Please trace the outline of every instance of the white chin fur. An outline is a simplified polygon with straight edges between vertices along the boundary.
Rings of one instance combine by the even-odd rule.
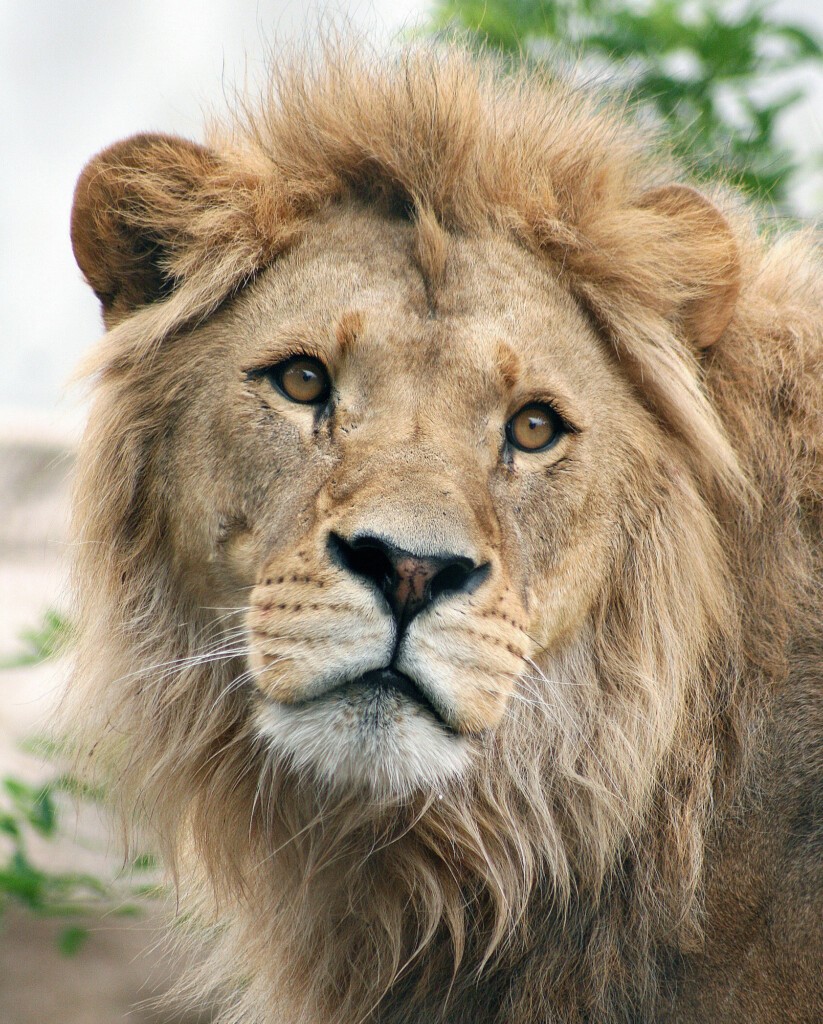
[[[264,698],[259,704],[256,723],[260,734],[268,740],[273,754],[298,773],[311,775],[323,783],[337,789],[366,789],[381,798],[401,797],[421,789],[433,789],[464,771],[469,761],[469,741],[452,733],[426,709],[415,705],[404,696],[377,690],[348,692],[344,689],[302,705],[285,705]]]

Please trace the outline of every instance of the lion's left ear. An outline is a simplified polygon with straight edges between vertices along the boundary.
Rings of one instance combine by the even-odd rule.
[[[675,308],[665,311],[677,319],[686,338],[696,348],[702,350],[714,344],[724,332],[732,317],[740,288],[740,255],[737,242],[725,217],[709,200],[691,187],[675,184],[647,191],[642,197],[639,206],[664,218],[662,235],[665,248],[660,254],[666,265],[667,277],[679,285],[674,294]]]
[[[178,137],[143,133],[115,144],[93,158],[83,171],[76,187],[71,219],[71,239],[77,263],[100,300],[108,327],[140,308],[168,296],[185,276],[183,267],[198,243],[203,250],[204,228],[226,202],[219,202],[212,185],[222,166],[215,152]]]

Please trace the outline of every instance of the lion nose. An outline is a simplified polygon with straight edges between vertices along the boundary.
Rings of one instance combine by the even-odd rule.
[[[479,565],[466,556],[454,554],[422,555],[399,548],[383,538],[370,535],[355,536],[347,539],[332,532],[329,538],[329,550],[335,560],[354,575],[376,585],[387,601],[397,622],[405,626],[414,616],[444,595],[459,593],[472,593],[489,575],[489,564]]]

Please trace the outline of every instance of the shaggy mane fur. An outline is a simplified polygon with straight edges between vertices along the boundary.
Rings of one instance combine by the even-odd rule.
[[[225,993],[225,1022],[270,1021],[272,992],[288,993],[284,1023],[441,1020],[432,994],[450,992],[450,1021],[470,1022],[471,993],[483,985],[499,1022],[644,1020],[654,1002],[662,947],[686,952],[700,941],[702,861],[718,808],[730,802],[756,728],[757,708],[784,679],[789,645],[812,631],[823,461],[819,274],[809,240],[799,235],[768,243],[724,201],[739,255],[741,296],[722,342],[702,355],[683,346],[691,305],[712,289],[725,242],[706,221],[700,246],[641,197],[670,178],[670,168],[634,127],[562,82],[531,76],[507,77],[459,53],[417,50],[380,62],[347,53],[279,71],[262,103],[211,135],[212,162],[193,188],[164,170],[161,147],[144,206],[118,212],[156,230],[170,284],[165,298],[128,315],[111,305],[108,334],[95,357],[97,403],[80,459],[76,501],[79,654],[70,700],[74,723],[130,826],[138,820],[177,877],[182,905],[210,934],[213,952],[200,978]],[[292,245],[317,210],[352,197],[417,223],[419,263],[431,281],[448,272],[447,236],[502,231],[551,264],[608,338],[643,399],[676,439],[682,461],[663,488],[684,509],[681,523],[627,520],[620,572],[578,640],[541,670],[566,684],[568,707],[544,710],[560,720],[561,739],[547,751],[539,717],[524,704],[490,743],[488,771],[461,788],[385,805],[338,799],[274,770],[252,729],[242,691],[229,684],[242,670],[241,651],[210,611],[195,606],[179,580],[163,512],[163,438],[186,386],[181,372],[159,360],[149,382],[144,363],[167,336],[203,319]],[[137,172],[121,164],[111,172],[119,189]],[[638,480],[638,504],[651,509],[655,499]]]

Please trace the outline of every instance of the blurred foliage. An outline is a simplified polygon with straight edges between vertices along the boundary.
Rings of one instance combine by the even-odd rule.
[[[45,612],[41,623],[37,627],[25,630],[21,633],[20,638],[23,648],[19,653],[0,659],[0,669],[5,669],[31,666],[59,655],[71,638],[71,628],[67,619],[53,608]]]
[[[779,143],[775,129],[781,115],[805,96],[804,88],[785,85],[786,74],[812,65],[823,66],[823,46],[809,31],[771,15],[768,2],[715,0],[435,0],[434,28],[467,30],[470,39],[502,52],[532,60],[553,59],[574,63],[582,73],[594,78],[604,74],[665,129],[677,156],[700,178],[726,180],[788,212],[789,183],[798,166],[796,156]]]
[[[0,779],[0,916],[15,903],[39,917],[66,919],[66,924],[57,937],[60,950],[67,955],[78,952],[88,935],[88,923],[101,915],[132,916],[140,911],[134,899],[157,892],[154,884],[136,885],[130,883],[125,894],[122,885],[82,872],[50,870],[39,865],[46,859],[41,844],[59,838],[61,813],[67,801],[76,807],[80,803],[99,803],[103,795],[69,775],[61,774],[43,784],[32,784],[10,776]],[[71,639],[71,629],[66,619],[53,610],[48,610],[39,625],[21,634],[23,651],[0,661],[0,668],[14,668],[34,665],[59,655]],[[62,755],[60,745],[48,739],[35,739],[23,746],[28,752],[46,760],[59,761]],[[132,871],[149,872],[157,868],[154,858],[144,853],[128,865]]]
[[[7,777],[0,782],[0,835],[6,839],[0,850],[0,916],[14,902],[38,916],[67,919],[67,925],[59,933],[58,944],[63,953],[72,954],[80,948],[88,933],[85,922],[103,910],[118,915],[135,914],[137,907],[124,903],[111,909],[111,890],[108,884],[90,874],[47,870],[37,866],[30,852],[33,837],[52,841],[58,834],[58,794],[62,792],[78,794],[78,788],[71,778],[61,776],[46,784],[34,786],[15,778]]]

